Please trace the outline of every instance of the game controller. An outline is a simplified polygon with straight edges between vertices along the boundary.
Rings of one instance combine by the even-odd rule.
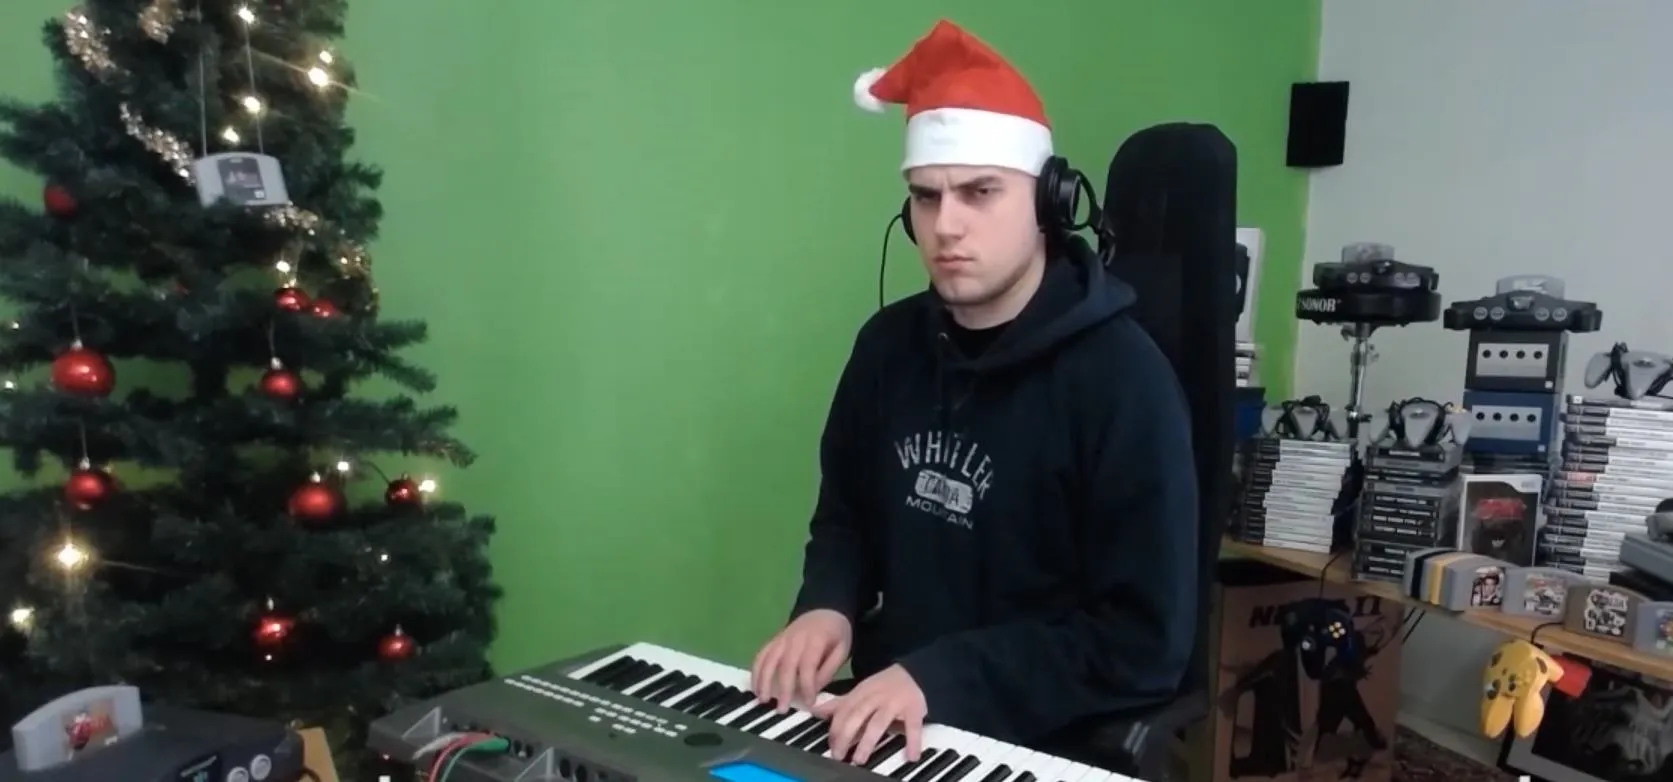
[[[1616,396],[1631,400],[1660,395],[1673,376],[1673,359],[1663,354],[1630,350],[1625,343],[1616,343],[1609,351],[1596,354],[1588,361],[1583,379],[1587,388],[1596,388],[1612,380]]]
[[[1658,503],[1654,511],[1646,516],[1647,531],[1652,539],[1664,542],[1673,542],[1673,499],[1665,499]]]
[[[1279,620],[1282,641],[1286,649],[1295,651],[1307,676],[1314,679],[1324,678],[1340,667],[1357,661],[1361,652],[1360,636],[1354,625],[1352,616],[1339,602],[1323,598],[1311,598],[1290,603],[1281,610]]]
[[[1526,640],[1516,639],[1502,645],[1492,654],[1485,671],[1485,684],[1481,709],[1483,734],[1489,739],[1499,738],[1508,727],[1513,727],[1516,737],[1523,739],[1533,736],[1542,721],[1545,712],[1544,689],[1546,685],[1561,680],[1565,669],[1544,651]]]

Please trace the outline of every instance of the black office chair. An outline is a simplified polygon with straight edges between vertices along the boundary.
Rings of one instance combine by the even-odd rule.
[[[1190,667],[1174,700],[1152,711],[1106,721],[1094,728],[1093,742],[1098,756],[1120,773],[1154,782],[1169,779],[1175,742],[1187,730],[1210,714],[1211,616],[1216,566],[1233,488],[1232,471],[1236,411],[1235,332],[1244,290],[1236,252],[1236,149],[1229,139],[1214,126],[1182,123],[1156,126],[1137,133],[1123,143],[1111,162],[1103,194],[1106,235],[1099,249],[1111,271],[1137,289],[1136,318],[1170,359],[1190,406],[1199,490],[1198,628]]]

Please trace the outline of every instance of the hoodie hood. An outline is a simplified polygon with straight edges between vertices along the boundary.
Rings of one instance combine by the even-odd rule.
[[[1109,274],[1083,239],[1072,236],[1061,255],[1047,262],[1039,290],[1001,336],[982,355],[972,358],[961,356],[946,343],[946,332],[951,322],[942,300],[931,288],[928,300],[932,305],[929,319],[931,334],[946,362],[946,369],[983,374],[1010,368],[1050,353],[1076,336],[1121,314],[1136,302],[1136,293],[1129,285]]]

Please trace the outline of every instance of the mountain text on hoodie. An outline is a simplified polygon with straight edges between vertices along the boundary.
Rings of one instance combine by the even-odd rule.
[[[929,291],[877,312],[860,331],[832,402],[820,448],[823,478],[805,552],[803,582],[793,615],[817,608],[835,609],[855,621],[852,668],[861,678],[900,662],[924,691],[932,720],[1016,743],[1030,743],[1083,719],[1153,706],[1173,697],[1188,663],[1196,627],[1198,501],[1185,402],[1167,359],[1125,311],[1135,299],[1130,287],[1108,275],[1083,243],[1071,255],[1049,262],[1040,290],[1010,327],[978,357],[964,357],[945,336],[946,313]]]

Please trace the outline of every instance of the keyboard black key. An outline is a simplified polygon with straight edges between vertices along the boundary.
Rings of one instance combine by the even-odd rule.
[[[889,777],[898,780],[903,780],[937,755],[938,751],[924,748],[917,761],[910,761],[904,764],[899,768],[888,774]]]
[[[1002,764],[996,768],[979,782],[1002,782],[1014,772],[1009,766]]]
[[[1036,776],[1029,772],[1024,772],[1015,779],[1014,782],[1036,782]]]
[[[780,743],[792,746],[798,746],[805,736],[819,729],[821,723],[815,719],[808,719],[803,723],[793,727],[776,739]]]
[[[632,664],[598,682],[601,686],[614,688],[617,682],[629,680],[637,676],[651,665],[649,662],[635,660]]]
[[[917,772],[906,778],[905,782],[931,782],[961,757],[959,752],[945,751],[940,753],[932,760],[921,767]]]
[[[886,737],[874,750],[871,755],[861,767],[868,769],[874,769],[886,760],[905,749],[906,743],[905,737],[899,734],[893,734]]]
[[[812,748],[829,737],[830,723],[823,721],[816,721],[814,728],[801,736],[793,745],[805,751],[813,752]]]
[[[614,679],[610,682],[608,686],[620,692],[625,691],[650,680],[664,671],[663,665],[649,664],[646,666],[635,669],[630,673]]]
[[[712,692],[690,704],[683,710],[692,715],[698,715],[711,708],[729,696],[731,688],[719,684]]]
[[[635,659],[630,657],[621,657],[597,669],[582,677],[582,681],[597,684],[606,679],[639,662]]]
[[[669,705],[669,708],[682,711],[688,711],[690,707],[699,701],[708,698],[723,687],[718,682],[711,682],[697,690],[693,691]]]
[[[698,715],[703,718],[715,721],[735,711],[753,700],[753,696],[747,692],[733,688],[724,697],[707,709]]]
[[[944,774],[933,782],[959,782],[973,772],[982,762],[978,757],[968,755],[961,759]]]
[[[647,690],[642,692],[639,697],[654,703],[662,704],[695,686],[699,681],[696,676],[675,672],[676,676],[656,688],[654,692]]]
[[[780,713],[773,710],[773,706],[765,706],[770,712],[763,718],[758,718],[756,722],[744,729],[751,734],[762,735],[772,728],[777,726],[794,715],[790,712]]]
[[[827,730],[824,735],[816,742],[810,746],[805,748],[808,753],[821,756],[827,753],[830,749],[830,736]]]
[[[749,728],[754,724],[773,712],[772,706],[765,704],[757,704],[748,711],[742,714],[736,719],[731,721],[730,726],[743,730],[755,732]]]
[[[642,699],[666,686],[671,682],[684,677],[681,672],[674,670],[669,670],[662,673],[635,691],[633,696]]]

